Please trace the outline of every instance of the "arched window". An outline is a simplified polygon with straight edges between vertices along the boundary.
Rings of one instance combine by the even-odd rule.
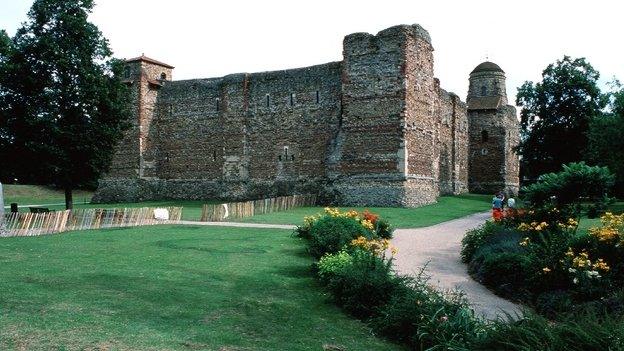
[[[167,76],[166,73],[162,72],[164,73],[161,73],[160,78],[162,80],[166,80]]]
[[[489,135],[487,131],[486,130],[482,130],[481,135],[481,141],[483,142],[487,142],[489,138]]]
[[[481,89],[481,94],[482,96],[486,96],[487,92],[487,90],[486,86],[482,86]]]

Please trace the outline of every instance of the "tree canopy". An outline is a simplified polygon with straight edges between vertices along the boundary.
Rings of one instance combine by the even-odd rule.
[[[589,145],[586,157],[589,163],[606,166],[616,174],[616,190],[615,195],[620,196],[624,196],[624,88],[617,81],[615,84],[616,90],[610,94],[610,101],[608,112],[601,116],[594,118],[590,123],[588,136],[589,140]]]
[[[522,176],[535,180],[539,175],[558,170],[564,164],[582,160],[588,147],[588,138],[587,134],[590,122],[595,117],[599,116],[606,105],[607,99],[598,86],[599,73],[583,58],[573,59],[565,55],[562,60],[548,66],[542,73],[542,81],[537,83],[525,82],[518,90],[516,103],[521,109],[521,140],[517,151],[521,156]]]
[[[0,120],[0,145],[4,145],[0,155],[0,162],[11,166],[2,170],[0,176],[47,184],[53,184],[66,190],[67,208],[71,207],[71,190],[79,185],[95,181],[110,163],[113,147],[122,136],[129,115],[128,94],[120,79],[123,62],[113,59],[108,43],[96,26],[88,21],[88,16],[94,5],[93,0],[36,0],[28,13],[28,19],[11,40],[4,33],[0,33]]]

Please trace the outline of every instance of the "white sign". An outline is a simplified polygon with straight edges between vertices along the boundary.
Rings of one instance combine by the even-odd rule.
[[[168,209],[164,208],[156,208],[158,209],[154,209],[154,218],[158,220],[169,220],[169,213]]]

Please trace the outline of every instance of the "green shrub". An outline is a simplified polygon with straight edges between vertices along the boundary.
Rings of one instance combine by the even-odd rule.
[[[615,180],[614,176],[607,167],[593,166],[589,166],[582,162],[563,165],[563,171],[556,173],[550,173],[544,174],[539,177],[538,182],[526,187],[522,189],[524,200],[529,202],[534,206],[539,206],[552,201],[558,205],[563,205],[578,202],[585,198],[595,201],[599,201],[603,199],[613,185]]]
[[[571,311],[574,306],[573,298],[571,292],[567,290],[554,290],[552,291],[548,291],[541,294],[536,298],[535,307],[536,311],[545,316],[551,318],[556,316],[563,311]]]
[[[474,316],[474,312],[466,304],[463,298],[457,295],[444,295],[429,287],[424,280],[417,279],[410,282],[407,289],[399,290],[392,297],[389,302],[381,307],[379,313],[371,322],[373,329],[392,340],[407,345],[412,349],[417,350],[436,348],[444,350],[457,349],[465,349],[467,345],[481,333],[483,333],[485,325]]]
[[[352,264],[346,265],[331,278],[329,280],[327,287],[339,305],[343,307],[349,313],[359,318],[367,318],[373,315],[380,306],[388,302],[393,294],[398,290],[404,288],[404,278],[397,276],[392,272],[390,260],[386,260],[367,251],[357,250],[352,253],[353,260]]]
[[[380,238],[387,239],[391,239],[393,235],[393,229],[387,221],[383,219],[379,218],[376,223],[376,233]]]
[[[473,257],[476,250],[483,245],[488,238],[501,229],[500,225],[495,222],[490,221],[486,221],[485,223],[477,228],[468,231],[462,240],[462,244],[461,255],[462,262],[467,263],[471,261]]]
[[[347,251],[343,250],[333,254],[327,254],[322,257],[319,261],[317,265],[318,270],[318,274],[321,279],[326,282],[328,281],[337,274],[341,272],[348,266],[353,265],[353,258]]]
[[[551,321],[534,313],[516,321],[508,320],[499,320],[495,322],[487,329],[487,333],[472,344],[470,349],[477,350],[505,350],[514,351],[547,350],[583,351],[592,350],[624,350],[624,322],[622,318],[598,314],[589,313],[585,314],[577,314],[565,316],[563,320]]]
[[[336,253],[353,240],[361,236],[371,239],[374,235],[372,231],[365,228],[355,219],[347,217],[341,217],[323,216],[314,223],[309,230],[309,251],[317,259],[328,253]]]
[[[522,295],[525,295],[529,289],[529,284],[535,266],[529,257],[521,253],[513,252],[502,252],[486,256],[483,261],[476,274],[485,285],[491,288],[499,294],[516,299],[524,299]]]

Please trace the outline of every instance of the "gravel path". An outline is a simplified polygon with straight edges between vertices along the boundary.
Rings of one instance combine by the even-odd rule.
[[[483,223],[490,216],[489,212],[477,214],[428,227],[413,229],[396,229],[392,243],[398,250],[394,263],[397,272],[402,274],[417,275],[424,266],[426,266],[425,274],[431,277],[430,282],[433,285],[443,289],[461,289],[477,314],[489,319],[494,319],[498,316],[503,316],[504,312],[514,315],[521,311],[520,306],[495,295],[482,285],[473,280],[467,273],[467,266],[461,262],[460,255],[461,241],[466,231]]]

